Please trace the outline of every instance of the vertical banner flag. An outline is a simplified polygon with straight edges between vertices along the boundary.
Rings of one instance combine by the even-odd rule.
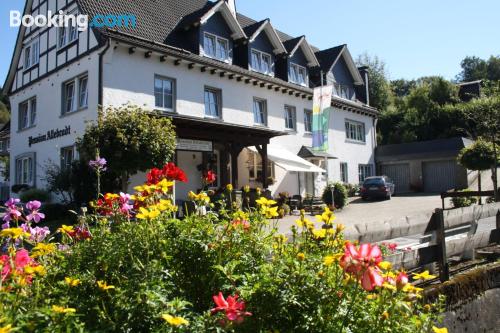
[[[313,94],[313,113],[312,130],[313,140],[312,149],[315,151],[327,152],[328,148],[329,115],[333,90],[333,85],[324,86],[315,88]]]

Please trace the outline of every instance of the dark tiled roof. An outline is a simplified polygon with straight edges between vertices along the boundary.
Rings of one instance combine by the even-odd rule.
[[[300,36],[298,37],[284,41],[283,44],[285,47],[288,53],[290,53],[294,49],[304,36]]]
[[[441,139],[426,141],[408,143],[387,145],[378,146],[376,149],[376,156],[377,160],[382,162],[392,160],[415,159],[430,157],[452,157],[457,156],[458,152],[465,147],[469,146],[474,141],[461,137],[454,137],[456,138]]]
[[[116,0],[79,0],[82,11],[92,17],[97,14],[105,13],[122,14],[132,14],[136,16],[136,28],[118,28],[119,31],[135,35],[155,42],[164,43],[167,37],[174,29],[183,17],[198,12],[208,5],[206,0],[188,0],[178,1],[156,0],[124,0],[120,1]],[[209,6],[213,3],[208,3]]]
[[[242,26],[243,29],[245,33],[248,37],[251,37],[264,23],[268,21],[268,19],[266,19],[252,24],[251,24],[245,27]]]
[[[315,54],[319,62],[321,67],[324,71],[328,71],[337,59],[341,53],[345,46],[345,43],[344,45],[340,45],[332,48],[316,52]]]

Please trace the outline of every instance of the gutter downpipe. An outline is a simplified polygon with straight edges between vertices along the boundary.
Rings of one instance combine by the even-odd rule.
[[[103,57],[104,55],[110,47],[110,39],[108,36],[106,47],[98,54],[99,58],[98,79],[98,108],[102,107],[103,99]]]

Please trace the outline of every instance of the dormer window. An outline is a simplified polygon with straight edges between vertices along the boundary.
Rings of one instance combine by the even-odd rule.
[[[272,69],[271,58],[272,60],[271,55],[254,49],[252,49],[251,54],[251,69],[258,72],[268,75],[272,75],[273,74]]]
[[[229,62],[229,42],[227,39],[205,32],[204,35],[204,55],[208,57],[213,58],[225,62]]]
[[[28,69],[33,66],[39,63],[39,41],[38,37],[34,39],[25,47],[24,52],[24,69]]]
[[[289,74],[289,78],[290,82],[305,86],[307,86],[308,82],[307,71],[305,67],[299,65],[294,63],[290,63]]]

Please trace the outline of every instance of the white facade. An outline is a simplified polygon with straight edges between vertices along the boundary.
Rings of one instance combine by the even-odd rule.
[[[234,79],[200,70],[202,65],[169,57],[167,61],[160,61],[161,53],[153,53],[145,57],[147,50],[137,48],[130,52],[131,45],[110,39],[107,44],[99,46],[93,32],[80,33],[76,43],[61,49],[57,44],[57,30],[51,29],[40,33],[40,58],[36,68],[27,71],[23,69],[22,55],[24,43],[22,37],[27,31],[21,31],[20,46],[16,52],[20,52],[19,61],[10,67],[13,74],[10,95],[12,110],[11,135],[11,185],[24,178],[18,174],[27,171],[33,172],[33,178],[29,185],[44,188],[44,169],[49,161],[59,165],[61,158],[61,148],[73,146],[77,138],[83,134],[87,122],[96,120],[98,105],[119,106],[129,103],[155,110],[154,81],[156,74],[175,81],[174,98],[174,113],[201,119],[205,118],[204,88],[208,87],[220,90],[222,109],[220,122],[248,126],[263,127],[254,123],[253,98],[264,99],[267,104],[267,128],[289,134],[272,138],[269,145],[281,147],[296,155],[303,146],[312,147],[312,134],[305,131],[304,110],[312,110],[312,100],[306,94],[285,93],[278,89]],[[359,183],[359,165],[371,165],[374,171],[375,125],[375,115],[361,112],[356,113],[340,107],[330,114],[329,153],[334,159],[313,161],[327,171],[326,175],[289,172],[277,166],[273,167],[274,184],[268,187],[274,195],[283,192],[303,195],[307,193],[318,195],[328,180],[341,181],[340,163],[347,163],[347,183]],[[87,74],[87,106],[67,114],[63,113],[63,92],[65,81]],[[180,196],[184,197],[188,190],[198,189],[200,174],[194,165],[200,163],[200,153],[178,153],[178,162],[191,172],[187,176],[193,180],[187,188],[179,187]],[[250,179],[249,162],[253,155],[246,148],[238,156],[238,185],[262,186],[258,179]],[[36,120],[28,128],[20,129],[19,107],[23,102],[36,96]],[[346,119],[362,124],[364,140],[355,142],[346,137]],[[294,106],[296,111],[296,130],[286,130],[284,112],[285,105]],[[28,155],[33,161],[33,171],[21,169],[16,161]],[[32,3],[34,10],[43,12],[55,5],[55,0],[47,0],[41,5]],[[52,138],[46,137],[51,130],[67,130],[62,135]],[[143,181],[143,175],[135,175],[130,181],[132,186]],[[30,139],[46,135],[45,139],[30,145]],[[70,1],[65,10],[71,10],[74,6]],[[221,149],[214,144],[217,153]]]

